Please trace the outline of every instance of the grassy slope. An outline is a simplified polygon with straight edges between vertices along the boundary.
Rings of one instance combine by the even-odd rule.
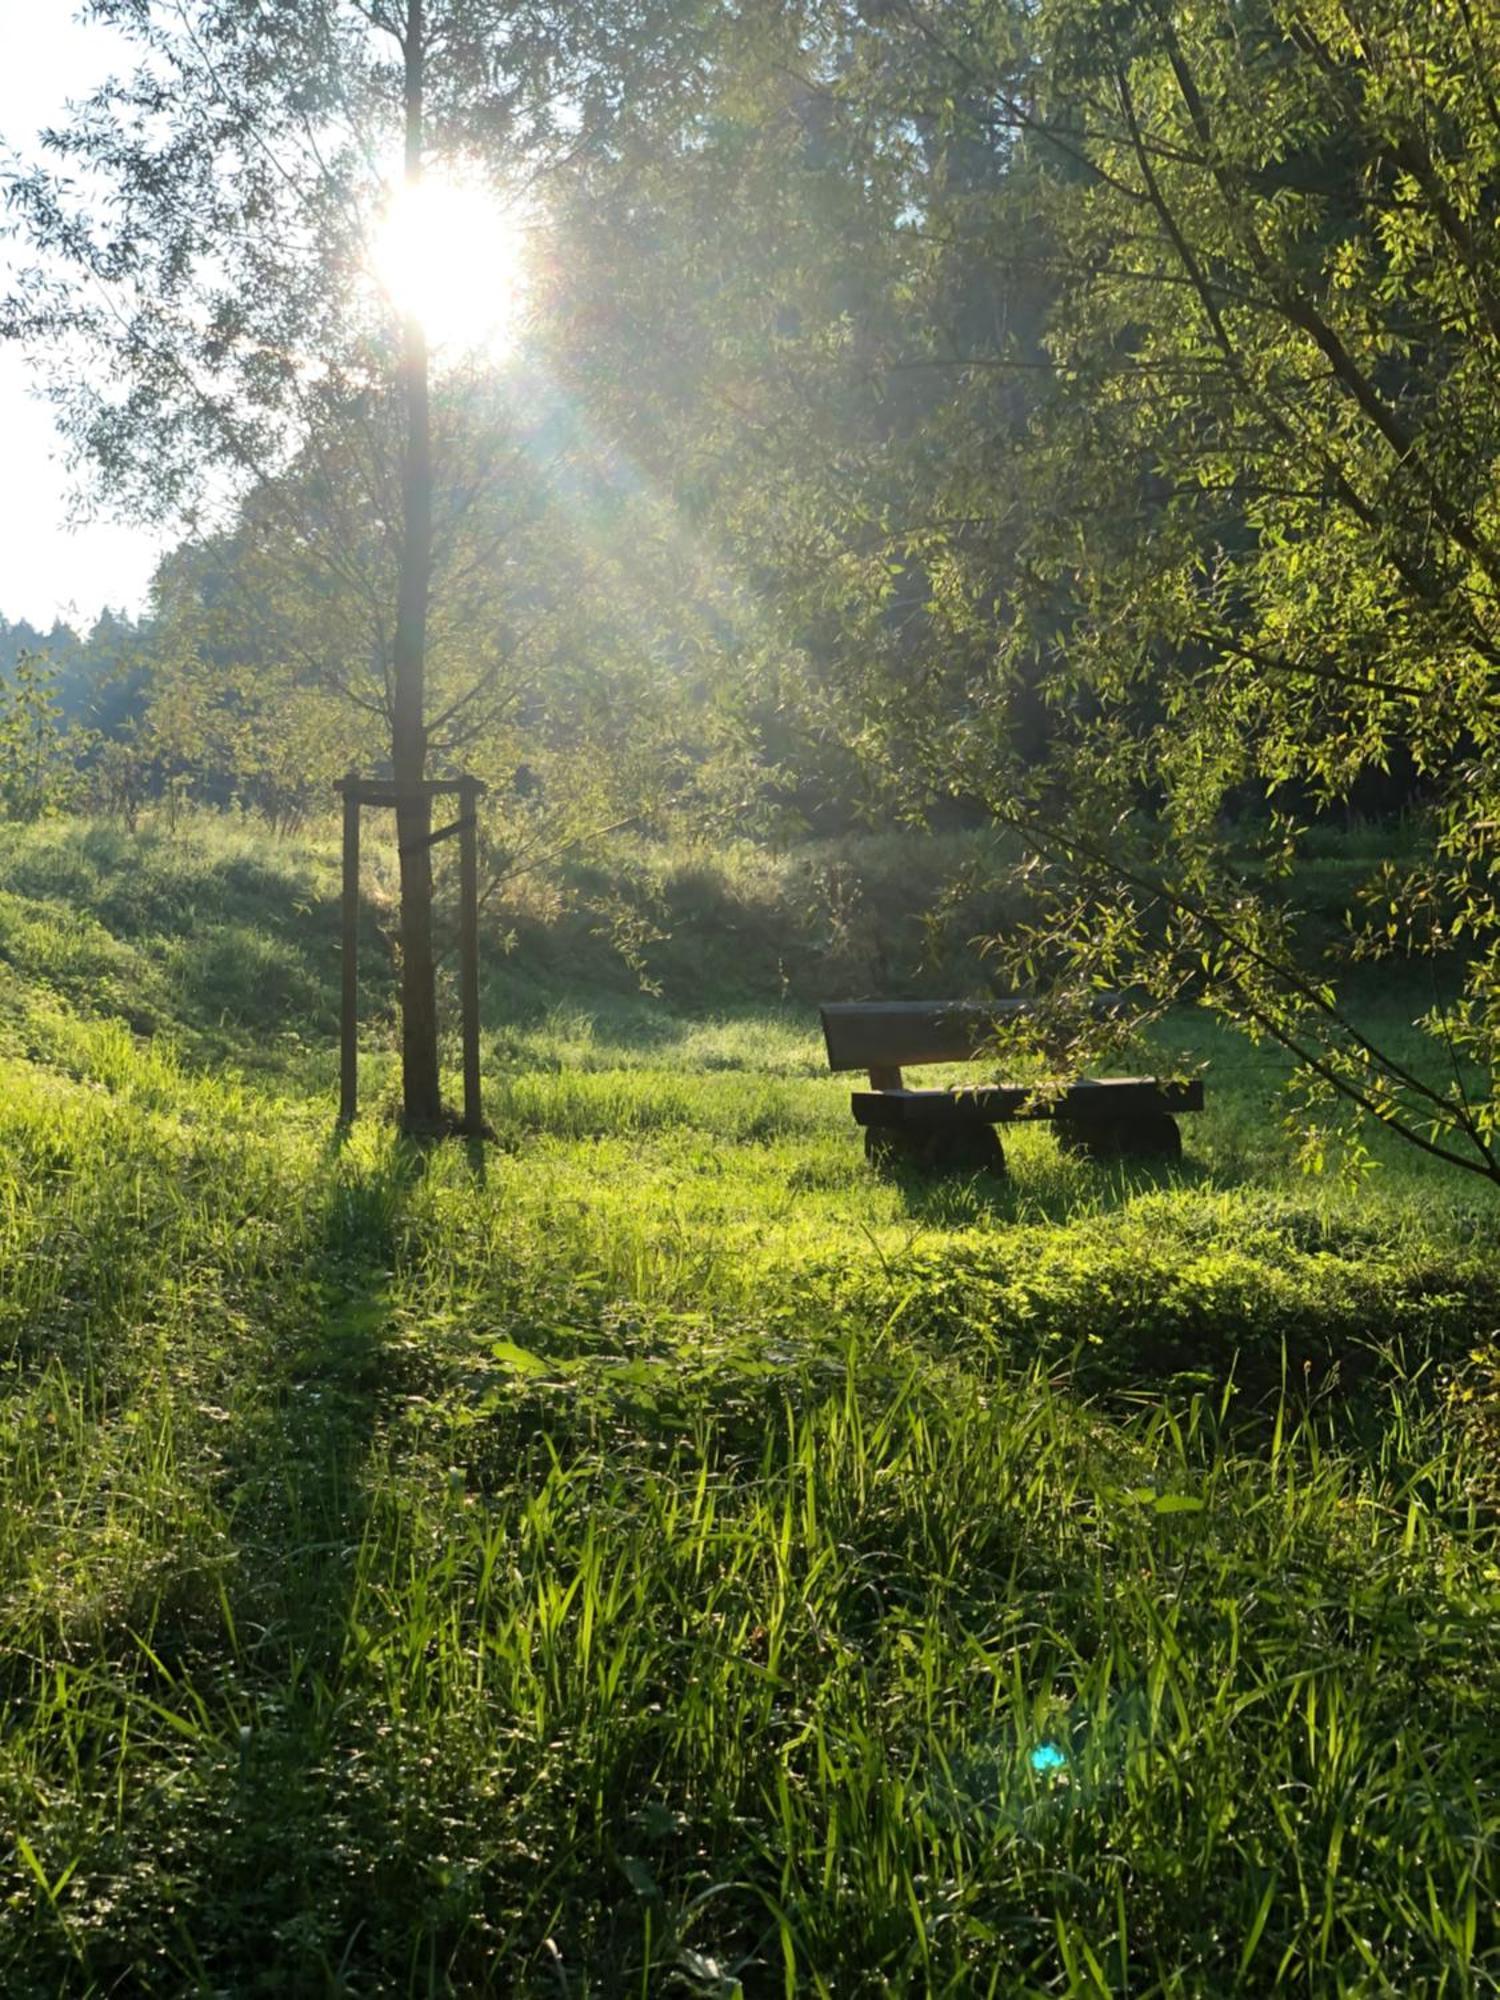
[[[1021,1134],[1006,1186],[873,1181],[802,1004],[709,1011],[704,929],[666,962],[668,1000],[645,1002],[530,930],[491,978],[487,1086],[499,1147],[414,1154],[373,1119],[342,1149],[332,1141],[333,873],[329,853],[201,825],[176,842],[69,826],[3,836],[0,874],[0,1615],[7,1714],[0,1764],[0,1984],[5,1991],[494,1992],[966,1992],[1493,1991],[1500,1570],[1463,1441],[1444,1420],[1439,1371],[1494,1326],[1500,1290],[1488,1201],[1409,1161],[1361,1199],[1287,1179],[1265,1069],[1222,1045],[1181,1177],[1102,1175]],[[377,1021],[365,1085],[377,1103],[392,1087]],[[744,950],[774,963],[774,907]]]

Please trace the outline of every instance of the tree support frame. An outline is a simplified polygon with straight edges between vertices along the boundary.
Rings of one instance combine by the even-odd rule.
[[[357,1115],[357,973],[361,814],[364,807],[393,809],[418,803],[429,812],[434,797],[457,795],[460,815],[452,823],[425,834],[416,845],[427,847],[456,835],[460,842],[460,991],[463,1056],[463,1112],[459,1132],[478,1138],[485,1132],[481,1100],[479,1021],[477,806],[487,787],[471,776],[401,786],[392,781],[348,775],[335,783],[343,803],[342,950],[339,1124],[349,1126]]]

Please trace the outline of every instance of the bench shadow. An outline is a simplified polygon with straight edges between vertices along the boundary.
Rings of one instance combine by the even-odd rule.
[[[1228,1175],[1190,1157],[1170,1162],[1143,1160],[1077,1164],[1072,1172],[1042,1174],[944,1169],[903,1163],[870,1169],[899,1196],[906,1215],[934,1227],[959,1228],[983,1221],[1005,1224],[1042,1222],[1064,1224],[1082,1216],[1123,1208],[1144,1193],[1175,1189],[1215,1190],[1241,1184],[1241,1177]]]

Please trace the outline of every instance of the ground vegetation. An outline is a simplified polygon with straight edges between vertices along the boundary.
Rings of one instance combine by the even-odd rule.
[[[1277,1085],[1212,1028],[1204,1050],[1224,1065],[1181,1172],[1099,1171],[1023,1135],[1007,1182],[870,1176],[805,1002],[745,1002],[688,961],[678,1001],[651,1000],[584,961],[487,987],[487,1150],[417,1149],[383,1121],[334,1139],[335,849],[195,820],[158,835],[57,820],[7,832],[0,917],[4,1642],[4,1979],[11,1992],[152,1990],[610,1992],[1481,1991],[1494,1980],[1494,1360],[1469,1358],[1496,1311],[1494,1215],[1404,1148],[1375,1192],[1298,1179],[1269,1110]],[[400,1091],[392,1017],[366,1053],[374,1091]]]

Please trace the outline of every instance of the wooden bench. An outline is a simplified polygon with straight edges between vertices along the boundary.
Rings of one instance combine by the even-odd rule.
[[[1026,1000],[1000,1000],[984,1004],[883,1002],[825,1004],[820,1011],[831,1071],[867,1070],[870,1089],[852,1092],[850,1108],[865,1133],[866,1156],[874,1163],[1003,1170],[1004,1153],[995,1126],[1020,1120],[1050,1120],[1064,1148],[1101,1161],[1128,1158],[1172,1160],[1182,1155],[1176,1114],[1203,1109],[1202,1080],[1163,1081],[1153,1077],[1116,1077],[1082,1080],[1053,1091],[1034,1084],[997,1084],[954,1088],[907,1089],[902,1073],[905,1066],[976,1060],[991,1050],[998,1022],[1030,1008]]]

